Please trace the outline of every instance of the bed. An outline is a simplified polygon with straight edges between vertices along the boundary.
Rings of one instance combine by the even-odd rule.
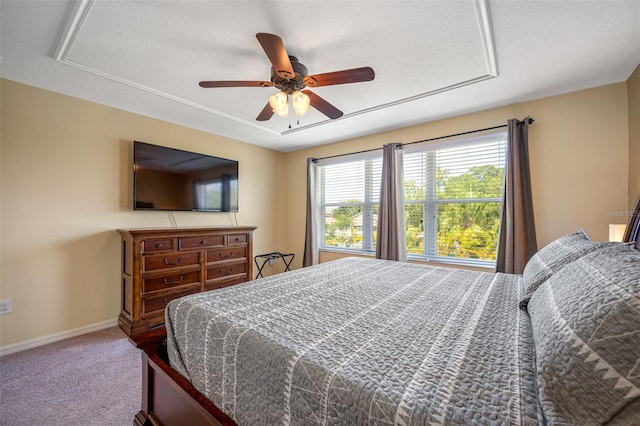
[[[166,329],[156,330],[135,340],[143,351],[143,402],[133,424],[240,424],[326,425],[493,424],[594,424],[631,425],[640,423],[640,236],[627,243],[594,243],[580,230],[545,246],[530,260],[522,276],[479,272],[370,259],[347,258],[173,301],[166,309]],[[632,214],[629,227],[640,227]]]

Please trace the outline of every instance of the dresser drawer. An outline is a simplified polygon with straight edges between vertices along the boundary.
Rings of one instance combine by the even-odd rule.
[[[118,326],[130,337],[140,335],[150,330],[164,326],[164,311],[168,302],[178,297],[237,284],[251,279],[253,266],[252,250],[254,226],[226,226],[224,227],[153,228],[145,229],[118,229],[122,239],[121,275],[122,307],[118,320]]]
[[[143,278],[143,295],[155,291],[175,289],[179,287],[195,283],[199,283],[200,270],[193,271],[184,273],[168,275],[152,278]]]
[[[248,241],[248,235],[246,234],[229,234],[227,240],[227,244],[228,246],[239,245],[246,245]]]
[[[170,253],[163,255],[145,256],[143,257],[144,271],[150,271],[171,268],[176,268],[195,265],[199,265],[200,261],[200,252],[193,252],[191,253]]]
[[[204,235],[206,236],[185,237],[179,238],[179,249],[182,250],[216,247],[225,245],[224,239],[224,235]]]
[[[234,259],[247,258],[247,246],[240,246],[238,247],[228,248],[224,248],[215,250],[207,251],[206,258],[206,262],[208,263],[227,260]]]
[[[174,248],[174,240],[170,238],[166,239],[144,240],[142,246],[142,252],[145,253],[156,252],[160,251],[173,250]]]
[[[209,280],[219,278],[228,277],[232,275],[242,274],[246,275],[247,269],[247,262],[238,262],[236,263],[223,263],[219,264],[211,265],[207,267],[206,275],[206,279]]]
[[[219,279],[209,282],[205,286],[205,291],[209,291],[231,286],[242,283],[242,282],[246,282],[246,276],[238,276],[228,279]]]
[[[198,293],[200,290],[200,285],[195,287],[187,288],[183,291],[167,294],[162,296],[154,297],[142,298],[142,317],[148,316],[157,315],[165,309],[167,304],[172,300],[191,294]]]

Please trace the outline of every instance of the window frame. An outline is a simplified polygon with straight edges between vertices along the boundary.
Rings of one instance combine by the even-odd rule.
[[[317,160],[317,178],[316,182],[318,229],[319,233],[318,246],[319,251],[355,254],[374,255],[376,251],[373,221],[374,209],[380,201],[373,202],[377,197],[372,194],[373,183],[372,162],[376,160],[382,161],[382,149],[376,149],[342,156]],[[360,203],[325,203],[325,188],[322,183],[321,170],[323,166],[365,161],[365,176],[364,201]],[[348,206],[362,206],[363,220],[363,241],[362,248],[344,247],[325,245],[326,229],[325,208],[329,207]],[[405,144],[402,147],[404,154],[420,151],[428,151],[432,153],[433,168],[435,172],[435,150],[478,143],[500,140],[504,140],[503,152],[506,156],[506,149],[507,129],[492,130],[445,138],[434,142],[425,142]],[[407,253],[407,260],[464,266],[480,268],[494,268],[497,260],[488,260],[442,256],[436,255],[437,218],[429,229],[429,248],[432,252],[423,254]],[[497,203],[503,203],[504,183],[501,196],[478,199],[455,199],[437,200],[434,184],[427,200],[405,200],[405,205],[409,203],[423,205],[425,217],[428,214],[436,217],[437,205],[447,204],[476,202]],[[423,224],[423,232],[425,240],[425,253],[427,250],[427,232]],[[407,229],[405,226],[405,237]]]
[[[373,162],[377,161],[382,162],[382,149],[371,150],[338,157],[317,160],[317,208],[319,235],[318,242],[319,250],[323,251],[370,255],[376,253],[375,241],[376,237],[374,233],[378,229],[374,227],[373,216],[379,203],[379,195],[373,195],[373,188],[377,185],[373,181],[375,177]],[[325,202],[325,188],[323,184],[323,167],[328,166],[351,163],[364,162],[364,192],[363,203],[329,203]],[[325,211],[326,207],[340,207],[343,206],[362,206],[363,221],[362,240],[362,247],[342,247],[325,244],[326,228]],[[381,182],[377,182],[378,188]]]
[[[438,205],[462,203],[503,203],[504,182],[500,197],[447,199],[439,200],[436,195],[435,182],[435,174],[430,177],[431,185],[426,185],[431,189],[424,200],[404,200],[405,208],[407,204],[423,205],[423,218],[430,217],[436,218],[428,225],[423,221],[424,254],[407,253],[407,260],[422,261],[483,268],[494,268],[497,260],[490,260],[467,258],[459,258],[448,256],[439,256],[436,249],[438,220],[437,215]],[[435,143],[418,143],[403,147],[404,154],[419,152],[425,152],[428,158],[425,160],[432,162],[431,170],[436,171],[436,150],[446,149],[470,145],[503,140],[505,144],[501,148],[505,155],[504,161],[506,165],[506,151],[507,129],[483,131],[479,134],[463,135],[445,139]],[[403,178],[403,188],[405,182]]]

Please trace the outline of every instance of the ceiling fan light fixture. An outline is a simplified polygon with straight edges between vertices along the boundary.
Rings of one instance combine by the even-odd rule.
[[[283,90],[269,97],[269,104],[272,108],[273,112],[283,117],[288,117],[288,96]]]
[[[296,114],[296,116],[300,116],[309,112],[310,108],[310,97],[306,94],[302,92],[298,91],[294,91],[292,94],[292,102],[293,108]]]

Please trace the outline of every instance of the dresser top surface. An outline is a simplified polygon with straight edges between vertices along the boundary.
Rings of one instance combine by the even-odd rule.
[[[116,231],[123,235],[128,234],[133,236],[140,235],[144,235],[148,236],[155,235],[180,235],[208,233],[222,233],[245,232],[251,232],[257,228],[256,226],[218,226],[214,227],[187,227],[173,228],[169,227],[165,228],[141,228],[117,229]]]

